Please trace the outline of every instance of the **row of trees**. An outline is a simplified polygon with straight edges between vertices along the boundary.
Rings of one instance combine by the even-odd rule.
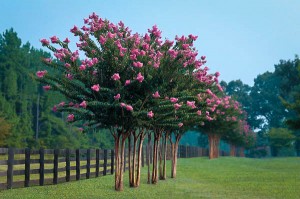
[[[83,28],[73,27],[70,31],[80,39],[77,44],[78,50],[72,52],[68,45],[70,41],[68,38],[62,40],[55,36],[51,37],[50,41],[46,39],[41,40],[42,45],[52,51],[56,59],[45,58],[44,63],[51,68],[47,70],[39,70],[36,74],[36,79],[44,84],[44,90],[63,94],[68,100],[59,103],[53,107],[54,111],[69,113],[66,119],[71,124],[81,124],[84,130],[99,128],[109,129],[115,143],[115,189],[119,191],[123,190],[124,152],[127,141],[129,153],[129,181],[131,187],[138,187],[140,183],[141,155],[144,139],[148,134],[148,145],[153,140],[153,156],[152,175],[148,174],[148,182],[155,184],[160,179],[166,179],[166,157],[167,139],[172,145],[172,177],[176,177],[177,152],[179,141],[185,131],[189,129],[200,129],[209,136],[210,146],[210,158],[218,158],[218,143],[222,137],[231,143],[246,146],[251,144],[253,136],[245,120],[245,114],[241,109],[239,103],[230,97],[225,95],[218,81],[219,73],[209,74],[206,66],[206,57],[197,58],[198,53],[192,44],[198,37],[192,35],[180,37],[176,36],[175,41],[161,40],[161,31],[155,26],[148,30],[147,34],[141,35],[137,33],[132,34],[130,29],[121,22],[115,24],[101,18],[94,13],[85,19]],[[79,51],[87,58],[80,60]]]

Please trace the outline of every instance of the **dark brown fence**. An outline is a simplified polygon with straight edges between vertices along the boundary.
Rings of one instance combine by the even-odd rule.
[[[78,149],[74,150],[68,149],[46,149],[34,150],[28,149],[0,148],[0,189],[8,189],[22,187],[26,187],[38,185],[42,186],[50,184],[55,184],[77,180],[86,179],[114,174],[114,150],[100,149]],[[199,157],[208,155],[208,150],[202,148],[190,146],[184,146],[180,145],[178,151],[178,157],[182,158]],[[148,162],[148,157],[145,146],[142,155],[142,167]],[[128,163],[127,153],[125,153],[125,162]],[[229,155],[222,151],[221,150],[220,155]],[[168,157],[170,157],[170,148],[168,148]],[[150,153],[150,161],[152,155]],[[126,165],[124,169],[128,169]]]

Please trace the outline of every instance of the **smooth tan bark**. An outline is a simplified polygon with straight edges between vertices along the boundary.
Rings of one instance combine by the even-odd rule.
[[[210,134],[208,135],[209,141],[209,158],[211,159],[218,158],[219,156],[219,150],[220,136],[215,134]]]

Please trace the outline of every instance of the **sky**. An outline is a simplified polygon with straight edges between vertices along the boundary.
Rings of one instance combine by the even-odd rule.
[[[12,28],[17,32],[23,43],[29,42],[36,48],[43,48],[38,40],[55,35],[63,39],[68,36],[75,49],[75,43],[79,40],[70,33],[70,29],[75,25],[79,27],[83,26],[83,19],[88,17],[92,12],[115,23],[121,20],[134,32],[145,34],[155,23],[162,32],[162,37],[174,40],[175,36],[192,34],[198,36],[195,46],[200,56],[204,54],[207,58],[207,65],[212,73],[217,71],[221,73],[220,79],[227,82],[239,79],[252,86],[256,76],[267,71],[274,71],[274,65],[282,60],[294,59],[295,54],[300,54],[300,0],[294,0],[167,0],[154,0],[148,1],[124,0],[0,0],[0,30],[1,34],[7,29]]]

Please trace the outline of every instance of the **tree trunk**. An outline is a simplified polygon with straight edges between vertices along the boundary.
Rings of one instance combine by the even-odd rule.
[[[172,137],[170,135],[169,139],[171,144],[171,151],[172,149],[171,158],[172,158],[171,163],[171,178],[176,178],[177,168],[177,158],[179,142],[181,138],[181,134],[177,133],[175,136],[175,142],[172,141]]]
[[[163,142],[164,137],[162,135],[162,139],[160,143],[159,141],[159,152],[158,150],[159,158],[159,179],[162,179],[163,177],[163,160],[162,156],[163,158],[164,148],[163,144],[164,140]]]
[[[209,140],[209,158],[211,159],[220,157],[219,156],[219,150],[220,136],[218,135],[213,134],[209,134],[208,136]]]
[[[167,138],[169,134],[169,132],[166,132],[165,136],[164,137],[164,144],[163,142],[164,148],[164,153],[163,168],[163,175],[161,179],[164,180],[166,179],[166,168],[167,154],[168,152],[167,148],[168,150],[167,142]]]
[[[132,172],[132,163],[131,165],[132,160],[132,156],[131,155],[132,151],[131,136],[132,138],[131,134],[128,138],[128,165],[129,179],[129,183],[130,187],[131,187],[133,183]]]
[[[118,191],[123,191],[124,187],[123,183],[124,165],[124,157],[125,145],[125,141],[130,134],[127,132],[118,131],[118,132],[113,134],[115,143],[115,184],[115,190]]]
[[[150,162],[151,158],[150,154],[151,152],[150,148],[151,142],[151,134],[152,133],[148,132],[148,140],[147,149],[147,153],[148,157],[147,158],[148,172],[148,179],[147,183],[150,184],[150,175],[151,177],[150,170]]]
[[[245,157],[245,155],[244,151],[245,151],[244,147],[240,147],[239,154],[240,157]]]
[[[152,184],[156,184],[158,181],[158,159],[159,143],[160,139],[162,131],[163,130],[156,129],[154,134],[154,138],[153,155],[153,160],[152,177]]]
[[[236,146],[232,144],[230,144],[230,156],[236,156]]]
[[[138,187],[140,184],[141,169],[142,165],[142,158],[143,146],[143,142],[145,137],[145,133],[143,132],[141,133],[140,134],[139,142],[138,151],[138,162],[136,174],[136,179],[135,183],[136,181],[135,187]]]

